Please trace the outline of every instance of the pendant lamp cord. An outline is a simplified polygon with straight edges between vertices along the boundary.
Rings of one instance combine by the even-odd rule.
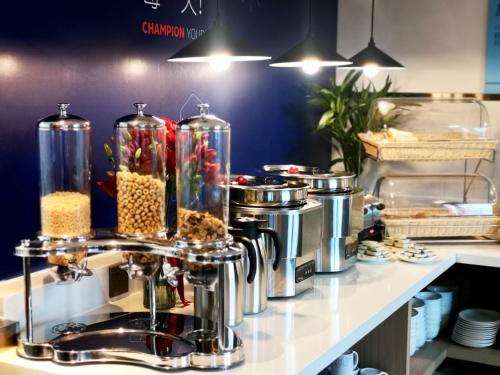
[[[219,0],[217,0],[216,3],[216,15],[214,23],[216,25],[220,25],[220,15],[219,4]]]
[[[309,0],[309,22],[307,35],[310,36],[312,35],[312,0]]]
[[[371,27],[370,42],[373,43],[374,41],[373,35],[374,27],[374,18],[375,4],[375,0],[372,0],[371,18]]]

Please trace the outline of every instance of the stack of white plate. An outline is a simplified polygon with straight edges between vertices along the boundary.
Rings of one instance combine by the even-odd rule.
[[[460,312],[452,334],[452,340],[459,344],[470,347],[477,348],[483,348],[491,346],[495,343],[500,324],[500,313],[491,310],[477,309],[468,309]]]

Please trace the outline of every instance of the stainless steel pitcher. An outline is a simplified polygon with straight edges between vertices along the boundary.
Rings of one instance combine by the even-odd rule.
[[[235,231],[231,229],[230,230],[234,238],[234,244],[242,249],[245,255],[242,260],[222,265],[220,280],[224,285],[223,289],[224,291],[221,297],[221,301],[224,305],[225,326],[235,326],[241,323],[243,319],[244,309],[244,302],[245,284],[253,282],[256,275],[257,251],[252,241],[242,236],[240,230]],[[194,286],[194,315],[200,318],[207,319],[211,321],[217,309],[215,298],[215,292],[209,289]]]
[[[270,228],[259,226],[266,221],[250,217],[235,217],[231,223],[235,231],[240,229],[242,237],[250,239],[256,251],[255,268],[255,277],[252,282],[249,275],[245,288],[243,308],[244,314],[255,314],[264,311],[267,307],[268,258],[274,252],[274,259],[272,265],[273,270],[277,270],[281,254],[281,241],[277,232]],[[272,240],[274,251],[266,248],[265,236],[269,236]],[[248,269],[251,261],[250,257],[243,257],[244,268]]]

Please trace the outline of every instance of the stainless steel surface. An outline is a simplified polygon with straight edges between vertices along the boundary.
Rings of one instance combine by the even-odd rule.
[[[234,241],[230,235],[225,241],[217,241],[217,248],[211,243],[200,242],[191,246],[181,246],[176,242],[172,240],[159,238],[143,239],[130,239],[119,236],[112,231],[102,230],[104,231],[96,231],[96,236],[86,241],[66,241],[62,240],[52,241],[42,241],[38,239],[30,240],[28,239],[22,240],[15,250],[15,255],[22,257],[40,257],[45,258],[51,255],[63,255],[84,250],[89,254],[101,253],[111,251],[116,251],[181,258],[188,262],[194,262],[216,264],[241,259],[241,253],[238,249],[230,248]]]
[[[19,322],[0,318],[0,348],[11,346],[16,346],[18,337],[20,331],[20,327]]]
[[[337,238],[350,236],[352,232],[351,213],[352,211],[353,195],[349,193],[342,193],[340,194],[318,194],[314,195],[314,199],[322,203],[323,209],[322,232],[322,239],[333,238]]]
[[[256,250],[256,271],[254,280],[250,283],[245,283],[245,288],[243,308],[244,314],[256,314],[264,311],[267,307],[267,294],[268,272],[273,272],[272,267],[272,259],[269,265],[267,263],[268,258],[266,245],[264,238],[264,233],[252,241]],[[249,260],[247,256],[244,259],[245,265],[244,269],[248,271],[249,267],[248,264]]]
[[[365,195],[364,202],[364,228],[370,227],[376,224],[380,220],[382,211],[385,207],[385,204],[378,198],[372,195]]]
[[[356,261],[357,249],[356,251],[358,233],[362,231],[364,223],[364,191],[359,189],[354,189],[353,191],[345,193],[316,194],[312,195],[316,199],[322,203],[323,207],[322,233],[321,236],[321,250],[317,252],[316,265],[316,272],[339,272],[350,268]]]
[[[228,236],[224,242],[226,246],[214,247],[212,243],[200,243],[192,246],[180,247],[176,242],[164,238],[128,239],[108,231],[104,231],[88,241],[78,240],[61,240],[57,241],[23,240],[16,250],[16,255],[23,257],[25,276],[25,306],[27,325],[26,340],[21,340],[18,350],[18,355],[33,359],[50,359],[57,363],[71,364],[101,362],[116,362],[142,365],[156,368],[169,369],[182,368],[188,366],[202,368],[226,368],[243,361],[242,342],[224,323],[228,314],[223,303],[224,299],[230,300],[231,288],[237,288],[235,277],[240,275],[237,264],[242,264],[242,251],[234,245],[232,237]],[[138,329],[129,327],[130,320],[107,332],[101,325],[95,332],[84,331],[76,334],[70,334],[56,340],[34,342],[32,325],[33,317],[31,302],[31,280],[30,257],[45,257],[56,254],[61,255],[82,251],[89,253],[97,253],[112,250],[122,251],[129,257],[126,267],[130,268],[132,276],[141,276],[149,278],[152,304],[148,317],[140,319],[144,324]],[[157,351],[165,341],[174,342],[182,341],[179,337],[157,332],[164,320],[158,317],[155,306],[155,278],[151,277],[160,256],[173,256],[182,260],[182,266],[188,280],[195,285],[213,290],[215,310],[214,319],[216,346],[209,351],[195,351],[184,358],[180,356],[173,358]],[[214,328],[200,323],[198,329],[205,333]],[[233,278],[227,276],[232,272],[236,273]],[[78,326],[85,326],[84,322],[77,322]],[[112,345],[113,340],[117,340],[116,347]],[[223,282],[228,277],[228,286]],[[150,347],[144,348],[143,343]],[[150,267],[152,272],[147,271]]]
[[[268,271],[268,297],[291,297],[313,286],[311,278],[296,283],[296,271],[298,267],[310,261],[314,262],[315,253],[320,248],[321,228],[321,204],[313,200],[308,200],[306,205],[293,208],[247,207],[232,205],[230,209],[231,217],[244,217],[248,216],[267,221],[268,226],[277,232],[281,239],[282,245],[282,250],[279,265],[277,271],[272,271],[272,263],[275,255],[271,251],[267,253]],[[266,238],[265,249],[273,249],[272,243],[270,238]]]
[[[223,327],[227,345],[225,351],[218,351],[218,335],[211,328],[199,329],[205,323],[199,319],[179,314],[159,313],[159,323],[155,330],[149,330],[147,313],[113,313],[75,318],[86,322],[85,331],[63,335],[54,332],[50,328],[52,323],[39,327],[39,331],[46,334],[35,343],[19,342],[18,354],[26,359],[51,360],[56,363],[69,365],[91,363],[114,363],[133,364],[163,370],[172,370],[190,367],[204,369],[228,368],[243,361],[242,341],[229,327]]]
[[[230,201],[232,205],[237,205],[255,207],[280,207],[297,206],[305,204],[307,197],[307,185],[299,182],[280,182],[252,176],[245,175],[244,177],[249,183],[245,185],[241,185],[236,182],[236,176],[231,176],[230,197]]]
[[[69,114],[67,112],[69,105],[68,103],[57,103],[60,110],[58,114],[47,117],[40,120],[37,125],[38,129],[49,130],[57,130],[64,131],[76,129],[82,129],[91,127],[89,121],[81,117]]]
[[[246,255],[242,259],[221,265],[224,269],[222,281],[223,285],[223,291],[222,302],[224,305],[224,324],[231,327],[240,324],[243,320],[243,308],[244,290],[246,282],[244,262]],[[215,299],[215,292],[206,288],[194,287],[194,315],[197,317],[211,320],[215,320],[217,309],[217,302]],[[247,251],[242,248],[242,252]]]
[[[230,129],[230,124],[227,122],[215,116],[209,114],[209,104],[198,104],[197,107],[200,111],[200,115],[191,117],[184,119],[177,124],[177,127],[183,130],[199,130],[203,131],[208,130],[215,130],[226,131]]]
[[[157,117],[150,115],[144,113],[144,109],[148,105],[144,103],[133,103],[137,110],[137,113],[128,115],[121,117],[115,121],[115,128],[122,128],[131,129],[139,127],[142,128],[151,128],[149,129],[164,128],[166,123],[161,119]]]
[[[26,256],[23,260],[23,269],[24,291],[24,297],[26,328],[26,340],[31,343],[33,340],[33,316],[32,295],[31,272],[31,259]]]
[[[286,165],[265,165],[261,168],[266,172],[276,174],[281,176],[290,181],[295,181],[304,183],[309,185],[309,193],[330,192],[350,191],[356,187],[354,174],[343,172],[330,172],[321,170],[316,167],[311,167],[290,164]],[[290,168],[294,168],[299,173],[290,173]]]
[[[322,238],[321,249],[316,252],[316,272],[320,273],[323,272],[340,272],[346,270],[356,263],[357,259],[357,244],[358,246],[357,234],[356,236],[333,238]]]

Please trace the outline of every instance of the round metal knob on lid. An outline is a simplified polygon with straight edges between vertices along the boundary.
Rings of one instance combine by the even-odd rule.
[[[137,109],[137,113],[126,115],[120,118],[115,121],[115,128],[139,128],[156,129],[165,127],[165,122],[161,119],[155,116],[150,115],[144,113],[144,110],[147,105],[146,103],[134,103],[135,108]]]
[[[210,105],[205,103],[196,105],[200,114],[195,116],[190,117],[181,121],[177,124],[177,128],[181,130],[201,130],[205,131],[222,130],[230,130],[230,124],[214,115],[210,115],[209,112]]]
[[[232,204],[245,206],[260,207],[287,207],[304,205],[307,200],[307,185],[301,182],[287,181],[279,178],[259,177],[245,175],[243,176],[232,176],[231,180],[230,199]]]
[[[59,113],[44,118],[40,120],[37,124],[38,129],[43,130],[62,130],[60,131],[75,129],[83,129],[90,128],[90,122],[87,120],[81,117],[69,114],[68,114],[67,110],[70,105],[69,103],[58,103]]]
[[[265,172],[281,176],[290,181],[295,181],[304,183],[309,185],[309,193],[336,193],[352,191],[355,187],[355,174],[347,172],[328,172],[316,167],[304,166],[289,164],[287,165],[264,165],[262,168]]]

